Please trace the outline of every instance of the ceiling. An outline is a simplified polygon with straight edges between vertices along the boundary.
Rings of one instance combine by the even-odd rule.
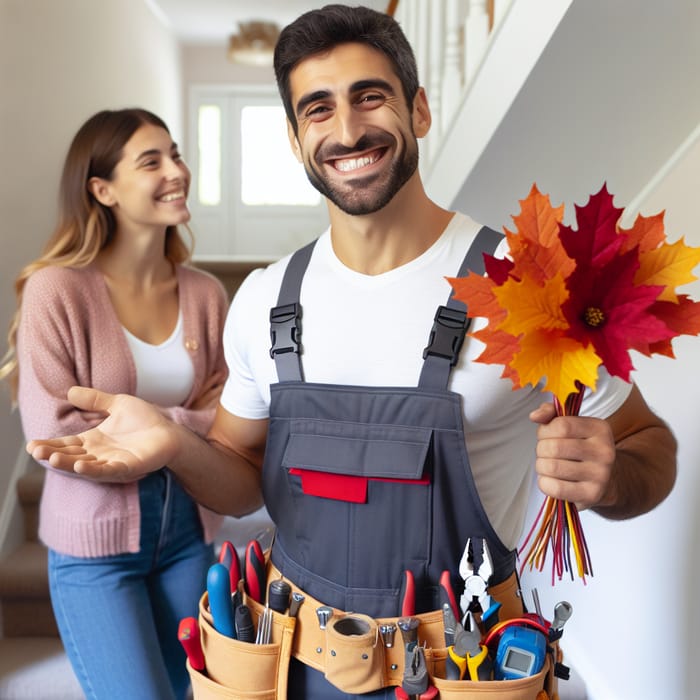
[[[238,31],[238,23],[254,20],[275,21],[282,27],[304,12],[327,5],[329,0],[314,2],[295,0],[196,0],[147,0],[166,19],[176,35],[183,43],[196,44],[218,44],[225,43],[229,35]],[[361,4],[384,12],[389,4],[387,0],[364,0]]]

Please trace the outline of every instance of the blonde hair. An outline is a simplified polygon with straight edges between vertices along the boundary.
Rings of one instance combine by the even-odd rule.
[[[49,266],[81,268],[91,264],[116,232],[116,221],[110,208],[100,204],[88,189],[88,181],[94,177],[111,180],[115,167],[121,158],[124,146],[136,130],[145,124],[152,124],[169,131],[165,123],[156,115],[143,109],[131,108],[120,110],[105,110],[94,115],[84,123],[73,138],[66,157],[60,182],[58,224],[40,256],[21,270],[14,283],[17,307],[10,323],[8,334],[8,350],[0,364],[0,379],[9,381],[12,400],[16,400],[19,372],[16,344],[21,312],[22,295],[27,279],[36,271]],[[192,235],[189,227],[185,227],[189,236],[189,245],[183,240],[177,227],[172,225],[166,229],[165,256],[175,264],[190,261],[192,250]]]

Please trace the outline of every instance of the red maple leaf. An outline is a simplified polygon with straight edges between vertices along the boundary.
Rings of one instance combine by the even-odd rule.
[[[607,191],[605,183],[598,193],[590,197],[588,202],[584,207],[576,205],[576,218],[578,230],[562,225],[560,229],[561,241],[568,256],[575,260],[577,267],[582,266],[593,268],[604,265],[616,255],[624,241],[624,235],[619,235],[616,226],[623,210],[613,206],[613,197]]]
[[[666,340],[674,335],[667,325],[653,314],[652,307],[664,286],[634,285],[634,276],[639,265],[637,248],[614,257],[606,265],[599,264],[595,268],[585,265],[576,268],[567,281],[570,297],[561,307],[570,325],[569,336],[584,344],[592,344],[609,373],[628,381],[630,372],[633,368],[628,349],[648,349],[650,343]]]

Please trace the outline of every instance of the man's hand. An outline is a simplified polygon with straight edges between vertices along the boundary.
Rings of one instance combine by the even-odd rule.
[[[557,416],[552,402],[542,405],[530,414],[530,419],[538,424],[535,469],[538,475],[538,486],[545,495],[575,503],[579,510],[599,505],[609,489],[616,456],[615,438],[608,421],[596,418],[577,416]]]
[[[72,387],[68,393],[68,400],[78,408],[85,411],[102,413],[108,416],[99,425],[78,435],[45,440],[31,440],[26,449],[36,460],[47,460],[52,467],[63,471],[72,472],[96,481],[109,482],[128,482],[137,480],[146,474],[164,467],[177,451],[177,437],[176,426],[170,421],[153,405],[130,395],[120,394],[115,395],[84,387]]]

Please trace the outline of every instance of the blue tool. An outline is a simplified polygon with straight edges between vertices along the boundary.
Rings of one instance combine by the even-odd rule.
[[[209,569],[207,577],[207,588],[210,612],[212,616],[214,628],[222,634],[235,639],[236,637],[233,608],[231,601],[230,581],[229,570],[226,566],[220,563],[215,563]]]
[[[538,630],[523,626],[511,626],[504,630],[500,637],[497,649],[494,670],[494,679],[499,680],[512,680],[535,675],[542,669],[546,654],[547,641],[545,635]]]

